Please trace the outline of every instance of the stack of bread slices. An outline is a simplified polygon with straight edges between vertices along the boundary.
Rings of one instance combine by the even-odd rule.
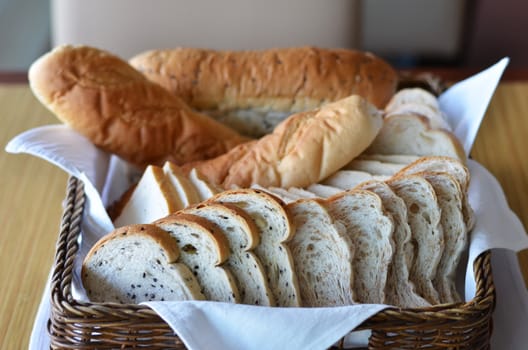
[[[91,249],[84,262],[82,276],[85,288],[91,301],[131,303],[153,300],[208,300],[270,306],[334,306],[358,303],[383,303],[404,307],[419,307],[461,301],[455,285],[456,269],[467,245],[469,231],[473,224],[473,215],[467,199],[469,172],[462,162],[452,157],[430,156],[413,158],[404,156],[380,157],[356,160],[356,164],[369,161],[370,170],[342,170],[321,183],[302,188],[265,188],[257,185],[252,188],[223,190],[204,181],[197,171],[185,176],[175,165],[168,163],[162,168],[149,166],[131,193],[127,196],[115,221],[117,229],[103,238]]]

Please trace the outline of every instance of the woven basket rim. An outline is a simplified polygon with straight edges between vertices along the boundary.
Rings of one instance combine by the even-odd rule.
[[[137,321],[141,321],[141,327],[169,327],[152,309],[145,306],[110,303],[95,303],[78,301],[73,298],[71,291],[75,256],[78,250],[78,238],[81,231],[81,224],[84,205],[84,189],[81,180],[71,176],[68,181],[67,190],[60,232],[57,244],[51,284],[51,316],[47,326],[53,341],[53,324],[55,320],[60,318],[61,322],[101,324],[110,323],[130,327],[137,328]],[[439,327],[452,321],[461,320],[472,317],[490,317],[495,304],[495,290],[491,273],[490,252],[485,252],[476,259],[474,266],[477,289],[476,296],[471,301],[463,303],[438,305],[425,308],[403,309],[404,308],[385,309],[365,321],[358,329],[392,329],[409,327],[410,323],[414,324],[426,321],[436,323]]]

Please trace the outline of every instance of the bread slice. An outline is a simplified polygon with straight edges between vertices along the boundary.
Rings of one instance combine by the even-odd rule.
[[[454,134],[446,130],[431,128],[427,118],[418,115],[408,114],[400,114],[386,117],[380,132],[372,143],[363,153],[366,154],[384,154],[391,155],[393,154],[427,156],[432,155],[454,157],[465,163],[466,156],[462,146]]]
[[[268,285],[264,269],[261,262],[252,251],[259,243],[259,233],[257,228],[250,216],[241,209],[231,204],[226,203],[222,204],[211,202],[212,203],[202,204],[188,208],[182,212],[199,216],[209,221],[219,227],[222,231],[227,239],[229,244],[230,254],[225,263],[225,267],[229,268],[236,280],[241,299],[241,303],[246,304],[270,306],[275,306],[275,301],[272,293]]]
[[[180,261],[189,267],[193,272],[202,287],[202,292],[208,300],[235,303],[241,302],[240,295],[235,280],[230,271],[224,264],[229,257],[229,245],[227,239],[217,227],[201,217],[188,214],[176,213],[154,222],[155,225],[168,232],[175,238],[180,249]]]
[[[304,189],[296,187],[290,187],[287,191],[301,198],[317,198],[317,195]]]
[[[333,219],[342,223],[355,248],[355,253],[352,264],[354,273],[354,287],[355,300],[361,303],[385,303],[385,298],[384,292],[387,278],[387,271],[393,255],[393,244],[392,236],[394,227],[392,220],[384,211],[380,197],[373,192],[360,190],[350,190],[329,198],[324,203],[328,211]]]
[[[310,185],[305,189],[308,191],[313,193],[320,198],[325,198],[330,197],[339,193],[343,191],[339,188],[332,186],[317,183],[315,184]]]
[[[166,162],[163,167],[163,170],[166,176],[168,177],[178,196],[178,197],[182,203],[182,207],[185,208],[193,204],[199,203],[201,199],[197,191],[197,190],[189,179],[178,166],[170,162]]]
[[[406,104],[412,103],[429,106],[434,109],[440,109],[437,97],[428,91],[421,88],[404,88],[395,93],[385,107],[385,111],[389,112],[394,110],[400,106]]]
[[[151,165],[146,168],[141,177],[120,213],[114,221],[114,226],[118,227],[133,224],[149,223],[166,216],[182,208],[183,206],[174,188],[161,167]]]
[[[211,183],[196,169],[192,169],[189,174],[190,181],[193,185],[198,193],[200,201],[204,201],[212,197],[216,194],[224,190],[217,185]]]
[[[404,165],[396,163],[374,160],[354,159],[342,169],[361,171],[374,175],[392,176],[393,175],[404,167]]]
[[[438,292],[441,303],[447,303],[460,302],[461,299],[456,289],[455,282],[455,277],[457,266],[464,251],[467,246],[468,240],[467,231],[462,212],[462,192],[459,183],[449,173],[431,172],[424,172],[416,174],[425,178],[433,187],[435,191],[441,211],[441,224],[443,229],[445,246],[438,266],[436,275],[433,284]]]
[[[264,187],[257,184],[253,184],[250,188],[263,191],[269,194],[277,197],[284,202],[288,203],[296,200],[300,198],[294,194],[289,192],[285,189],[277,187]]]
[[[373,175],[367,172],[356,170],[340,170],[335,173],[331,176],[322,181],[320,184],[324,185],[338,188],[342,190],[346,190],[351,189],[363,182],[373,179]]]
[[[474,213],[469,203],[468,192],[470,181],[470,173],[464,163],[455,158],[442,156],[430,156],[428,157],[423,157],[401,169],[397,175],[412,174],[426,171],[431,172],[447,172],[453,176],[459,183],[462,191],[462,207],[464,218],[468,232],[473,228],[475,221]]]
[[[386,162],[406,165],[418,160],[421,156],[411,155],[390,154],[384,155],[386,154],[362,154],[356,159],[365,160],[376,160],[382,162]]]
[[[446,120],[439,108],[435,108],[431,106],[423,104],[413,102],[409,102],[400,105],[391,110],[386,110],[386,117],[390,117],[391,115],[408,114],[412,114],[421,116],[426,118],[433,129],[443,129],[447,130],[452,131],[452,129]]]
[[[255,189],[241,189],[222,192],[211,198],[211,202],[230,203],[239,207],[252,217],[259,231],[260,239],[260,244],[256,246],[254,252],[263,264],[266,274],[268,283],[272,291],[278,306],[300,306],[300,297],[297,279],[294,271],[292,258],[289,248],[285,243],[291,239],[294,233],[294,227],[290,224],[290,219],[283,207],[284,203],[276,197]]]
[[[407,219],[407,209],[403,200],[395,194],[385,182],[381,181],[371,180],[358,185],[356,189],[366,190],[374,192],[380,197],[383,206],[393,220],[394,228],[392,238],[394,242],[394,251],[391,263],[388,265],[387,280],[385,288],[385,303],[405,308],[425,307],[431,304],[416,293],[414,283],[410,282],[409,271],[412,265],[413,250],[413,246],[411,242],[411,231]]]
[[[354,246],[343,225],[332,218],[320,199],[305,199],[288,204],[286,208],[296,228],[296,232],[289,244],[293,255],[295,270],[298,277],[301,294],[302,305],[312,307],[323,307],[349,305],[354,303],[354,275],[353,268]]]
[[[132,225],[118,228],[98,241],[91,249],[84,260],[81,273],[83,285],[91,302],[114,302],[128,304],[150,301],[201,300],[205,299],[197,280],[187,266],[177,261],[180,253],[175,240],[166,232],[154,225]]]
[[[415,253],[414,258],[410,272],[410,279],[415,285],[417,293],[433,305],[440,302],[439,296],[433,284],[444,248],[444,238],[441,223],[440,225],[441,212],[434,189],[430,183],[421,176],[412,175],[394,177],[387,181],[387,182],[396,195],[402,198],[407,208],[408,220],[411,230],[411,240],[413,244]]]

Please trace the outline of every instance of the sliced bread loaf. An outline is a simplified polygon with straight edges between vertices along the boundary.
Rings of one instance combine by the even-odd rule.
[[[440,300],[433,283],[437,272],[437,268],[443,253],[444,245],[444,239],[441,223],[440,225],[441,212],[434,189],[430,183],[421,176],[413,175],[402,176],[394,177],[387,181],[392,190],[404,201],[407,208],[408,220],[411,230],[411,240],[413,244],[415,253],[413,263],[410,272],[410,279],[415,285],[417,293],[427,300],[430,304],[438,304]]]
[[[353,286],[354,281],[353,268],[354,247],[343,225],[333,219],[320,200],[316,199],[305,199],[288,204],[286,208],[296,228],[296,232],[289,244],[293,255],[295,270],[298,277],[303,306],[321,307],[349,305],[354,303]]]
[[[151,222],[168,215],[182,208],[183,205],[177,193],[161,167],[151,165],[146,168],[137,184],[133,189],[126,202],[122,207],[120,213],[114,221],[114,226],[117,227],[134,224],[152,223]]]
[[[96,302],[138,303],[148,301],[201,300],[205,299],[197,280],[187,266],[178,262],[179,250],[175,240],[165,231],[155,226],[146,224],[125,226],[117,229],[98,241],[91,249],[84,260],[81,274],[84,287],[90,300]]]
[[[455,158],[443,156],[431,156],[427,157],[423,157],[401,169],[398,174],[410,174],[427,171],[428,172],[447,172],[453,176],[459,183],[462,191],[462,207],[464,218],[468,231],[473,228],[475,221],[474,213],[469,203],[468,192],[470,181],[470,173],[464,163]]]
[[[323,202],[333,219],[343,224],[355,249],[352,265],[354,273],[353,287],[356,301],[363,303],[385,303],[385,298],[384,292],[387,278],[387,271],[392,259],[393,247],[392,235],[394,230],[392,219],[384,211],[380,197],[373,192],[361,190],[350,190],[329,198]]]
[[[224,265],[229,268],[236,280],[241,299],[241,303],[246,304],[270,306],[275,306],[275,301],[272,293],[268,285],[264,269],[259,259],[251,250],[258,246],[260,240],[258,229],[249,215],[239,208],[234,205],[226,203],[222,204],[211,202],[206,204],[202,204],[188,208],[182,212],[199,216],[211,222],[220,228],[227,239],[229,244],[230,254]]]
[[[294,271],[292,258],[289,248],[285,243],[291,239],[294,233],[294,227],[290,224],[290,219],[283,207],[284,203],[276,197],[255,189],[241,189],[222,192],[210,199],[214,202],[234,204],[249,214],[254,221],[259,231],[260,239],[260,244],[255,248],[254,252],[262,263],[266,273],[268,284],[272,291],[278,306],[300,306],[300,298],[297,279]]]
[[[381,181],[372,180],[363,183],[355,188],[359,189],[371,191],[375,193],[379,196],[386,211],[391,217],[393,221],[394,227],[392,238],[394,242],[394,251],[392,260],[388,267],[387,278],[385,289],[385,303],[405,308],[410,308],[430,306],[430,303],[416,293],[414,284],[409,277],[409,271],[412,264],[414,251],[411,241],[411,231],[407,219],[407,208],[404,201],[394,193],[386,183]]]
[[[459,184],[449,173],[431,172],[424,172],[416,174],[425,178],[433,187],[435,191],[441,211],[441,224],[443,229],[445,246],[437,270],[433,283],[438,292],[441,303],[449,303],[462,301],[456,289],[455,280],[455,275],[458,264],[468,242],[467,231],[462,212],[462,192]]]
[[[155,225],[168,232],[175,238],[180,250],[180,261],[189,267],[196,277],[202,288],[202,292],[208,300],[236,303],[240,303],[240,295],[235,280],[230,271],[223,263],[229,258],[229,245],[227,239],[215,225],[200,217],[189,214],[176,213],[154,222]]]

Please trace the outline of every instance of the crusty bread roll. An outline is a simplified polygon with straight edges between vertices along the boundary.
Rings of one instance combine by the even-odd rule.
[[[350,95],[358,94],[379,108],[383,108],[395,92],[398,78],[394,69],[381,59],[370,53],[344,49],[327,49],[312,47],[296,47],[251,51],[220,51],[190,48],[179,48],[167,50],[155,50],[142,53],[132,58],[130,63],[152,81],[155,81],[186,101],[193,108],[204,111],[242,132],[256,136],[271,132],[278,122],[288,115],[317,108],[324,104],[342,99]]]
[[[327,104],[316,110],[295,114],[277,126],[273,133],[256,140],[237,146],[224,155],[207,161],[192,163],[183,166],[188,171],[195,167],[211,182],[227,188],[234,186],[247,187],[256,184],[266,187],[275,186],[286,188],[293,187],[305,187],[322,180],[337,171],[369,146],[378,133],[382,125],[382,113],[360,96],[354,95],[341,100]]]
[[[91,140],[95,145],[141,167],[151,164],[162,165],[167,160],[180,164],[191,161],[210,158],[223,154],[232,147],[247,140],[236,132],[206,116],[193,111],[183,101],[160,86],[148,80],[125,61],[107,52],[87,46],[61,46],[42,56],[30,67],[29,74],[30,85],[36,97],[62,121]]]

